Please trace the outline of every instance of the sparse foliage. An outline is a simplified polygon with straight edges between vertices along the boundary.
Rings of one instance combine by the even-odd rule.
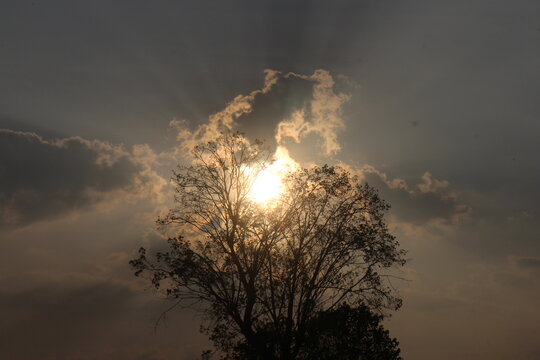
[[[249,193],[254,174],[263,169],[271,158],[258,143],[251,145],[240,134],[226,134],[212,142],[196,147],[193,152],[194,162],[192,166],[182,167],[175,173],[176,207],[165,217],[158,220],[159,225],[177,229],[178,235],[169,239],[170,250],[150,260],[142,247],[138,258],[130,262],[138,274],[148,272],[155,287],[163,291],[168,297],[192,304],[199,303],[210,321],[206,330],[224,359],[314,359],[313,350],[343,345],[336,335],[341,330],[319,326],[331,317],[344,326],[345,337],[364,345],[349,344],[350,351],[363,351],[367,348],[360,332],[371,327],[367,334],[381,334],[378,317],[370,312],[398,309],[401,303],[387,281],[386,269],[404,264],[404,252],[387,228],[383,218],[388,206],[368,184],[359,184],[355,178],[339,167],[324,166],[294,172],[284,179],[285,193],[268,207],[250,201]],[[399,359],[397,343],[386,335],[383,342],[395,357],[344,356],[343,359]],[[333,350],[329,350],[321,359],[332,358]]]

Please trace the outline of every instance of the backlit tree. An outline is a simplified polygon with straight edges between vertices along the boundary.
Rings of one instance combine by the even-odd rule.
[[[193,165],[179,168],[174,177],[176,188],[175,207],[164,217],[157,220],[160,225],[175,231],[177,235],[169,239],[169,251],[150,256],[141,248],[137,259],[130,261],[137,274],[148,273],[153,284],[168,297],[203,311],[209,320],[206,330],[223,359],[313,359],[314,332],[321,321],[333,316],[342,316],[344,309],[378,312],[398,309],[401,303],[388,283],[389,270],[404,264],[404,254],[394,236],[389,233],[383,217],[389,207],[369,185],[359,183],[355,177],[340,167],[326,166],[292,170],[285,166],[275,171],[281,159],[273,159],[260,143],[251,144],[240,134],[224,134],[213,141],[193,148]],[[397,342],[387,337],[378,345],[396,350]],[[387,352],[395,355],[376,359],[399,359],[398,350]],[[373,359],[359,353],[357,357],[342,357],[349,359]],[[357,321],[354,332],[364,331]]]

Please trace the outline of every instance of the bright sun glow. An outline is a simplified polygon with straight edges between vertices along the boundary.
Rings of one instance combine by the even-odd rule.
[[[271,204],[281,196],[284,190],[283,180],[287,173],[298,168],[298,164],[290,157],[286,149],[279,146],[274,156],[274,162],[258,173],[252,184],[250,194],[250,198],[257,203],[268,206]]]
[[[275,167],[270,166],[265,169],[259,173],[254,182],[251,189],[251,196],[253,200],[259,203],[265,204],[270,202],[276,199],[282,194],[283,188],[282,178]]]

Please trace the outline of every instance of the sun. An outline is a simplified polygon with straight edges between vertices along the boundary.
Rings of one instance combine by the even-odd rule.
[[[274,161],[258,172],[254,178],[249,193],[251,200],[261,205],[268,206],[275,204],[278,199],[282,196],[285,190],[284,179],[288,173],[295,170],[300,166],[289,156],[288,151],[284,148],[278,147],[274,156]]]
[[[256,177],[252,185],[250,193],[252,200],[260,204],[267,204],[279,198],[283,191],[283,184],[282,177],[279,173],[276,168],[271,165],[270,166],[261,171]]]

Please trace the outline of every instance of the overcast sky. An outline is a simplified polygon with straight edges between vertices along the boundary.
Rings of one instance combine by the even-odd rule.
[[[243,95],[250,110],[235,119],[236,128],[273,144],[279,124],[290,122],[297,110],[305,110],[309,130],[297,142],[290,136],[282,141],[299,162],[342,164],[359,173],[392,204],[388,222],[410,258],[403,274],[407,280],[397,284],[405,305],[385,323],[398,339],[405,359],[476,360],[540,359],[540,158],[540,2],[520,0],[415,1],[357,0],[315,1],[300,0],[190,1],[14,1],[0,2],[0,320],[0,359],[154,360],[192,359],[208,344],[198,332],[200,319],[188,311],[177,311],[154,331],[154,322],[167,304],[134,278],[127,263],[140,245],[160,246],[153,220],[171,205],[171,190],[167,180],[178,161],[178,128],[194,130],[215,114],[231,108],[237,95]],[[313,103],[327,105],[332,116],[318,121]]]

